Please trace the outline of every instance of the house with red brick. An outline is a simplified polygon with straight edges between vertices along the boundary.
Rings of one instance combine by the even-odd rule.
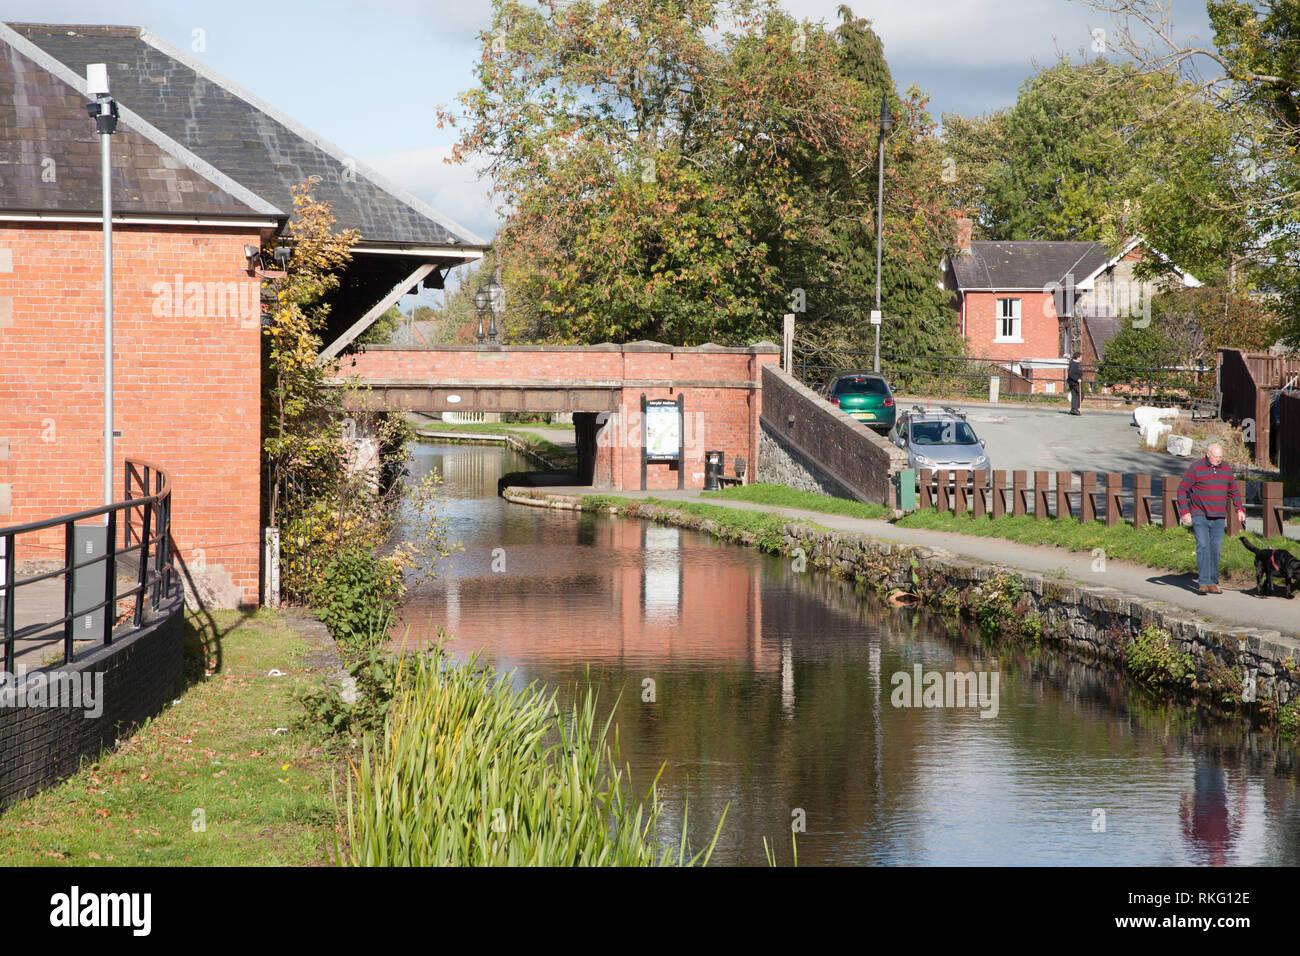
[[[263,497],[260,483],[262,323],[260,250],[275,242],[289,220],[292,187],[313,179],[315,197],[329,201],[340,230],[356,226],[361,235],[334,299],[326,342],[337,353],[406,292],[421,284],[439,289],[450,269],[482,257],[485,242],[189,55],[139,27],[0,24],[0,384],[0,526],[15,525],[99,506],[103,497],[104,403],[100,143],[87,109],[86,65],[104,62],[121,116],[112,140],[115,488],[124,487],[123,458],[136,457],[154,462],[172,475],[173,550],[196,592],[219,607],[255,603],[259,600]],[[57,535],[17,559],[63,558]]]
[[[1201,284],[1192,276],[1175,268],[1173,280],[1140,279],[1133,270],[1144,257],[1161,255],[1136,237],[1115,254],[1096,241],[971,241],[969,220],[959,221],[956,251],[941,263],[943,287],[953,292],[968,355],[987,359],[1005,368],[1016,389],[1048,394],[1064,392],[1064,373],[1073,350],[1082,350],[1084,364],[1096,364],[1104,354],[1106,343],[1120,330],[1124,317],[1148,315],[1152,295],[1170,283],[1192,286]]]

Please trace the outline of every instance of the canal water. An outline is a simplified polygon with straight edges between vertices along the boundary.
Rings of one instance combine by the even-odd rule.
[[[685,820],[691,847],[704,848],[727,810],[713,863],[764,864],[764,837],[786,864],[795,834],[799,864],[1300,865],[1300,754],[1266,736],[1207,722],[1193,710],[1163,706],[1120,677],[1048,652],[999,652],[925,612],[891,606],[823,574],[796,570],[791,562],[683,530],[630,520],[511,505],[495,496],[498,476],[532,467],[516,453],[494,446],[421,445],[413,469],[443,474],[450,537],[463,543],[434,580],[412,587],[399,630],[409,646],[432,641],[441,625],[451,636],[446,645],[458,659],[476,653],[522,682],[540,681],[568,700],[589,681],[598,688],[603,711],[615,706],[621,756],[641,797],[660,770],[661,839],[675,843]],[[973,674],[966,702],[952,692],[969,686],[943,675]],[[944,683],[927,696],[934,671]]]

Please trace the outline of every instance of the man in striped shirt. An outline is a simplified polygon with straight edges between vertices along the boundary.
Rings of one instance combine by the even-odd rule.
[[[1196,543],[1198,571],[1198,594],[1221,594],[1218,584],[1219,560],[1229,497],[1241,523],[1245,520],[1242,498],[1231,468],[1223,463],[1223,447],[1215,442],[1207,448],[1206,457],[1192,465],[1184,475],[1177,492],[1177,508],[1182,525],[1193,527]]]

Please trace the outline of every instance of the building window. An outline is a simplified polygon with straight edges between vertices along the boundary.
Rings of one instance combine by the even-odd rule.
[[[995,335],[995,341],[1021,341],[1021,299],[1002,298],[997,300],[997,305]]]

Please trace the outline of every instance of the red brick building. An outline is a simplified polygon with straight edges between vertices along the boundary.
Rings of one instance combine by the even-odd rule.
[[[7,158],[0,184],[0,525],[20,524],[102,504],[104,409],[100,145],[86,108],[85,66],[104,61],[122,117],[112,141],[114,216],[114,376],[116,489],[123,489],[122,459],[129,456],[154,461],[173,475],[174,548],[201,595],[219,606],[255,603],[259,597],[262,494],[260,485],[261,303],[258,261],[246,254],[273,241],[287,222],[293,185],[316,176],[315,195],[329,201],[340,228],[358,227],[362,234],[334,305],[328,339],[339,350],[407,290],[422,282],[439,288],[449,269],[482,256],[483,242],[194,59],[136,27],[0,24],[0,152]],[[61,540],[34,543],[18,561],[61,556]]]
[[[1064,375],[1072,350],[1080,349],[1085,364],[1096,364],[1104,354],[1105,344],[1118,332],[1125,317],[1149,315],[1151,297],[1160,285],[1134,275],[1134,266],[1152,252],[1136,237],[1114,256],[1098,241],[970,241],[969,222],[959,224],[957,252],[942,263],[943,285],[954,293],[968,354],[989,359],[1008,369],[1030,391],[1045,393],[1065,392]],[[1194,277],[1176,270],[1176,281],[1188,286],[1200,285]]]

